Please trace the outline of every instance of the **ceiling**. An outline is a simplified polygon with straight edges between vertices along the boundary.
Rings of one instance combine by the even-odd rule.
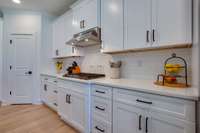
[[[59,15],[63,13],[67,10],[68,10],[70,5],[76,1],[77,0],[20,0],[23,2],[20,4],[16,4],[11,1],[13,0],[0,0],[0,8],[17,9],[23,9],[28,10],[39,11],[48,13],[52,15]]]

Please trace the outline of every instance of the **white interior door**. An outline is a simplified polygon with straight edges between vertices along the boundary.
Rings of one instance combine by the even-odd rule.
[[[33,81],[33,68],[35,56],[34,55],[35,44],[35,40],[33,35],[12,35],[11,37],[9,49],[10,53],[8,54],[10,55],[9,62],[9,80],[8,84],[10,84],[10,94],[12,101],[12,103],[22,104],[27,103],[32,103],[32,99]]]

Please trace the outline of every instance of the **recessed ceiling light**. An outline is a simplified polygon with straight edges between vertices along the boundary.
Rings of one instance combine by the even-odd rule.
[[[21,3],[21,0],[12,0],[14,3],[19,4]]]

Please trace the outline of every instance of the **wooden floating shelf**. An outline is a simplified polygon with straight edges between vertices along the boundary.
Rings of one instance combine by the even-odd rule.
[[[188,48],[192,48],[192,44],[171,44],[168,46],[159,46],[155,47],[141,48],[130,49],[126,50],[127,49],[123,50],[115,51],[109,51],[103,50],[100,52],[107,54],[119,54],[123,53],[136,52],[144,52],[153,51],[157,51],[171,49],[175,49]]]

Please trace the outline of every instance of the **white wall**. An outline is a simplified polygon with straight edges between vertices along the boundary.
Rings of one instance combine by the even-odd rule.
[[[102,73],[102,70],[109,78],[109,62],[110,60],[114,60],[116,61],[121,60],[122,62],[121,75],[122,78],[135,79],[137,79],[156,80],[158,74],[163,72],[164,67],[163,69],[164,62],[169,56],[170,58],[172,53],[176,53],[177,55],[182,57],[186,59],[188,65],[189,81],[191,78],[192,70],[191,53],[191,49],[181,49],[169,50],[153,51],[147,52],[129,53],[123,54],[109,55],[103,54],[98,51],[101,50],[97,47],[92,47],[90,48],[85,48],[84,50],[85,56],[80,58],[77,58],[65,59],[65,68],[66,68],[71,64],[73,60],[77,61],[81,67],[82,71],[87,72],[97,72]],[[100,68],[103,67],[102,69]]]
[[[3,20],[0,16],[0,102],[2,98],[2,74],[3,76],[2,71],[2,44],[3,30]]]
[[[22,11],[16,10],[3,10],[4,16],[4,24],[3,43],[3,89],[3,102],[8,102],[10,98],[9,95],[9,90],[8,86],[7,86],[9,82],[7,79],[7,72],[8,68],[7,64],[8,58],[7,51],[7,47],[10,34],[14,33],[29,34],[35,34],[37,42],[36,47],[36,63],[35,67],[33,71],[35,71],[34,76],[34,82],[33,99],[33,103],[36,103],[40,101],[40,85],[39,87],[40,79],[39,81],[40,73],[40,55],[41,35],[41,14],[37,12]]]
[[[199,11],[200,11],[199,8],[199,4],[200,4],[199,0],[194,0],[193,11],[194,15],[193,16],[194,20],[193,21],[193,41],[192,56],[192,61],[193,77],[193,85],[196,85],[194,86],[199,87],[199,71],[200,73],[199,68],[199,61],[200,63],[199,58],[199,35],[200,37],[199,30],[200,32],[199,27],[200,29],[199,25],[200,21],[199,20],[199,14],[200,16]]]
[[[200,94],[200,87],[199,87],[200,83],[199,84],[200,80],[199,79],[200,73],[199,68],[200,70],[200,60],[199,56],[200,58],[200,52],[199,54],[200,49],[199,44],[200,46],[200,32],[199,34],[200,30],[200,4],[199,0],[194,0],[193,11],[194,15],[193,16],[194,20],[193,21],[193,44],[192,61],[192,67],[193,65],[192,69],[194,70],[193,73],[193,85],[194,85],[199,88],[199,94]],[[198,117],[197,122],[198,120],[198,130],[197,132],[199,133],[200,131],[200,101],[198,104],[198,111],[197,113]]]
[[[43,14],[42,23],[42,37],[41,54],[41,72],[47,72],[45,73],[49,72],[48,73],[50,72],[55,73],[54,64],[54,60],[52,58],[53,45],[52,42],[53,44],[52,29],[53,31],[52,26],[52,22],[53,22],[55,18],[54,16],[44,15]]]

